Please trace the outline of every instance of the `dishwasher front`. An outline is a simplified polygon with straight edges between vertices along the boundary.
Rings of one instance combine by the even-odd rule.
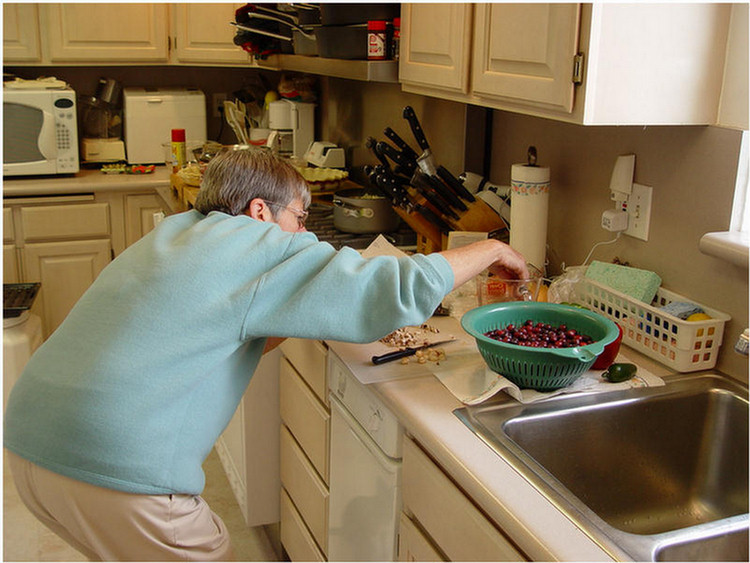
[[[329,378],[331,414],[330,455],[330,482],[328,556],[329,561],[396,561],[398,549],[398,526],[401,507],[401,454],[403,431],[396,418],[366,386],[362,384],[331,354],[334,367]]]

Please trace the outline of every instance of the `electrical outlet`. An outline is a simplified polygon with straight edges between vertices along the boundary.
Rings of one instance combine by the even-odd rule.
[[[653,187],[633,183],[632,188],[632,192],[628,198],[622,205],[622,209],[628,213],[628,226],[624,233],[625,234],[642,240],[647,241],[649,232]]]
[[[227,93],[214,93],[212,96],[212,113],[213,117],[217,118],[221,118],[222,114],[220,108],[223,110],[223,102],[228,99]]]

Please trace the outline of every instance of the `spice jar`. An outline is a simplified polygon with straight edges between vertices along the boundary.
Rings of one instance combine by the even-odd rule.
[[[390,58],[393,60],[399,60],[400,52],[400,18],[394,18],[393,23],[393,33],[390,48]]]
[[[172,160],[173,173],[179,171],[186,163],[186,141],[185,143],[186,135],[184,129],[171,129],[171,136]]]
[[[386,21],[368,21],[368,60],[386,60]]]

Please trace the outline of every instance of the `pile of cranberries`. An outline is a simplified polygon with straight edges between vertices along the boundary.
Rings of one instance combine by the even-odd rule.
[[[529,320],[518,326],[510,324],[503,329],[497,329],[486,332],[484,336],[503,342],[520,346],[540,348],[568,348],[590,344],[594,341],[590,336],[581,334],[573,329],[568,329],[564,323],[557,326]]]

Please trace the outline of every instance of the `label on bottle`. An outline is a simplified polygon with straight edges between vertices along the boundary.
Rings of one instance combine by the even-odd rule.
[[[372,22],[368,22],[368,60],[386,60],[386,29],[385,22],[374,21]]]

